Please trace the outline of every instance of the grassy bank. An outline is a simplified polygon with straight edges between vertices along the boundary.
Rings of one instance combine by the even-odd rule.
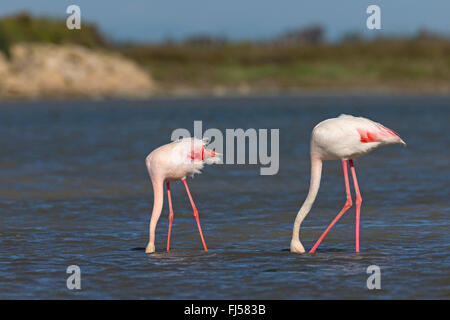
[[[121,49],[125,55],[135,60],[148,70],[167,92],[184,87],[206,92],[219,88],[229,88],[241,91],[259,91],[333,90],[401,91],[428,92],[450,92],[450,41],[442,40],[419,40],[385,39],[371,42],[343,43],[334,45],[326,44],[313,46],[309,45],[256,44],[248,43],[200,47],[185,45],[166,45]]]
[[[43,17],[34,17],[26,13],[20,13],[20,14],[9,16],[0,19],[0,50],[5,53],[9,51],[9,46],[15,43],[26,42],[51,43],[58,44],[74,43],[91,48],[108,46],[108,42],[95,25],[90,23],[83,23],[83,30],[73,31],[68,29],[64,20],[55,19]]]
[[[201,38],[196,41],[187,40],[181,43],[167,43],[148,45],[128,45],[109,43],[93,24],[83,24],[82,30],[70,31],[65,26],[65,21],[45,18],[35,18],[25,14],[0,19],[0,50],[8,55],[10,45],[19,42],[75,43],[88,47],[116,51],[134,60],[156,80],[162,94],[229,93],[246,93],[324,90],[349,91],[364,91],[415,92],[450,93],[450,39],[424,34],[408,39],[380,39],[368,42],[355,37],[343,41],[337,44],[324,43],[321,29],[316,27],[309,30],[293,32],[267,42],[229,42],[225,39]]]

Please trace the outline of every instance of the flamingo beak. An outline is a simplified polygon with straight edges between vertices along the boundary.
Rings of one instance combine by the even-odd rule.
[[[216,152],[213,150],[212,149],[213,154],[212,152],[212,157],[221,157],[224,155],[222,153]]]
[[[202,159],[206,159],[208,158],[215,157],[219,154],[214,151],[215,150],[205,148],[203,149],[202,150]]]

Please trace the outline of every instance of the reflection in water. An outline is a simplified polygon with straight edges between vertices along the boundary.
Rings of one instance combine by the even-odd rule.
[[[0,276],[2,283],[0,298],[260,298],[271,299],[333,298],[449,298],[450,287],[446,278],[449,263],[448,172],[449,155],[443,147],[449,145],[448,121],[450,113],[448,98],[428,97],[328,97],[324,96],[239,99],[207,99],[87,102],[13,103],[0,105]],[[355,162],[364,202],[361,213],[361,254],[354,254],[354,207],[346,213],[314,254],[297,255],[288,252],[293,220],[309,188],[309,136],[315,123],[341,113],[365,116],[396,130],[409,143],[407,148],[385,147]],[[166,205],[157,230],[157,254],[144,254],[152,203],[152,190],[144,163],[145,156],[157,146],[168,142],[171,132],[177,128],[193,128],[193,120],[202,120],[205,128],[280,128],[280,170],[276,176],[260,176],[258,165],[227,165],[207,167],[201,179],[192,179],[190,186],[200,214],[209,252],[204,253],[183,185],[174,182],[172,194],[174,207],[172,252],[164,252],[168,222]],[[302,241],[308,250],[346,201],[340,164],[336,161],[324,163],[324,176],[317,200],[302,227]],[[366,268],[373,264],[380,265],[382,274],[382,291],[375,293],[366,289]],[[66,267],[72,264],[80,265],[82,275],[82,291],[72,292],[66,288]]]

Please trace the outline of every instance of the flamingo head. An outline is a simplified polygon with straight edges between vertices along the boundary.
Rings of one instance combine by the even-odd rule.
[[[220,158],[222,154],[219,153],[212,149],[209,149],[205,147],[203,147],[202,150],[202,160],[206,162],[207,164],[218,163],[220,162]]]

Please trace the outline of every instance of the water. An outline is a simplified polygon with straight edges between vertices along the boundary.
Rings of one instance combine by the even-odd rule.
[[[365,299],[450,298],[449,257],[449,191],[450,97],[327,96],[280,97],[237,99],[160,99],[140,101],[0,103],[0,298],[52,298],[235,299],[299,299],[310,298]],[[288,251],[293,220],[308,190],[309,178],[309,139],[311,130],[317,122],[341,113],[366,116],[396,130],[408,144],[407,148],[390,146],[379,149],[355,162],[363,199],[361,219],[361,254],[354,253],[354,207],[347,212],[319,247],[316,254],[293,255]],[[280,128],[280,170],[276,176],[260,176],[258,165],[218,165],[206,167],[203,174],[188,181],[197,205],[209,252],[204,254],[186,193],[181,183],[172,183],[174,212],[172,252],[165,253],[168,209],[166,203],[157,229],[156,254],[144,254],[153,195],[144,163],[145,156],[155,147],[168,142],[171,132],[178,127],[193,130],[193,120],[203,120],[203,128]],[[303,225],[301,238],[308,250],[345,203],[345,191],[340,162],[325,162],[322,183],[316,203]],[[80,265],[82,290],[74,292],[66,289],[66,267],[73,264]],[[377,264],[381,269],[381,290],[368,290],[366,267]]]

